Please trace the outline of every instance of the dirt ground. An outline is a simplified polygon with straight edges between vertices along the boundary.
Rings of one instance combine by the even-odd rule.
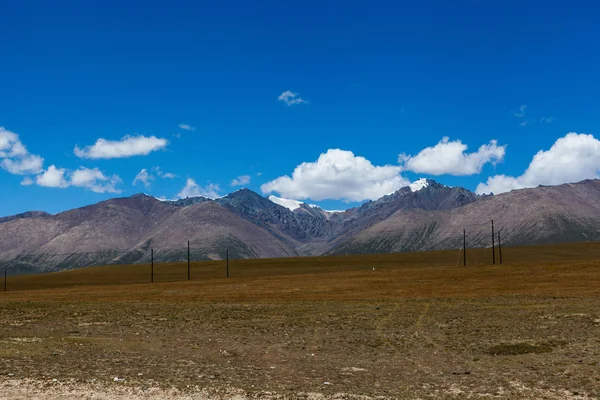
[[[0,398],[22,399],[119,398],[142,399],[253,399],[362,399],[373,398],[432,399],[492,398],[503,399],[600,399],[600,261],[588,259],[478,267],[388,265],[374,270],[368,265],[354,270],[215,278],[202,281],[125,285],[69,287],[0,293]]]

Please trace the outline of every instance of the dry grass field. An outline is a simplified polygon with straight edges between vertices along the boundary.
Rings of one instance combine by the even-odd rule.
[[[151,285],[149,265],[97,267],[43,275],[8,277],[8,293],[0,293],[0,398],[95,398],[167,399],[172,398],[301,398],[305,399],[346,398],[454,399],[471,398],[521,399],[583,399],[600,397],[600,243],[503,248],[504,264],[492,266],[490,250],[468,250],[469,266],[463,267],[458,251],[380,255],[230,261],[230,278],[225,277],[224,262],[192,263],[192,281],[187,281],[187,264],[155,265],[155,283]]]

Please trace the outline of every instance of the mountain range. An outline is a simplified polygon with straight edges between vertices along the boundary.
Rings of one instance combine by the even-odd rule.
[[[600,240],[600,180],[588,180],[577,183],[517,190],[497,195],[479,195],[460,187],[449,187],[432,180],[423,179],[381,198],[344,211],[327,211],[316,206],[272,196],[264,197],[248,189],[242,189],[217,199],[195,197],[166,202],[144,194],[114,199],[52,215],[44,212],[34,211],[0,219],[0,264],[22,273],[48,271],[99,264],[148,262],[152,248],[158,261],[185,260],[189,240],[192,260],[223,259],[227,252],[231,258],[279,257],[291,256],[378,253],[461,248],[465,229],[468,247],[491,247],[491,219],[500,232],[504,245],[525,245],[564,242]]]

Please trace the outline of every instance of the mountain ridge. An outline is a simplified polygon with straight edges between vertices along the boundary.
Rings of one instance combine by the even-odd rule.
[[[187,241],[193,241],[193,259],[222,259],[229,248],[231,257],[269,257],[429,250],[455,248],[462,246],[462,228],[467,229],[470,248],[490,246],[489,220],[494,219],[506,245],[600,240],[600,180],[587,180],[576,183],[517,190],[497,195],[479,195],[460,187],[450,187],[431,180],[420,181],[416,191],[407,186],[385,196],[341,212],[331,213],[304,203],[292,210],[248,189],[242,189],[216,199],[195,197],[173,201],[160,200],[145,194],[109,199],[101,202],[51,215],[44,212],[28,212],[0,219],[0,264],[27,271],[47,271],[73,267],[119,262],[148,262],[151,248],[168,247],[172,250],[161,250],[160,254],[166,261],[182,259]]]

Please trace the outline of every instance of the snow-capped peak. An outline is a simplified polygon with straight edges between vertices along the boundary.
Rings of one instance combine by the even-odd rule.
[[[280,198],[271,194],[268,198],[271,201],[288,209],[292,211],[299,209],[305,202],[290,199]],[[313,204],[308,204],[308,206],[314,209],[320,210],[324,212],[329,214],[338,213],[342,213],[347,210],[323,210],[320,206]]]
[[[409,183],[409,187],[413,193],[420,190],[428,186],[429,186],[429,184],[426,178],[421,178],[416,181],[410,184]]]
[[[271,201],[277,204],[287,208],[292,211],[296,210],[296,209],[300,208],[303,203],[303,202],[295,200],[289,199],[280,198],[273,195],[271,195],[267,198]]]

